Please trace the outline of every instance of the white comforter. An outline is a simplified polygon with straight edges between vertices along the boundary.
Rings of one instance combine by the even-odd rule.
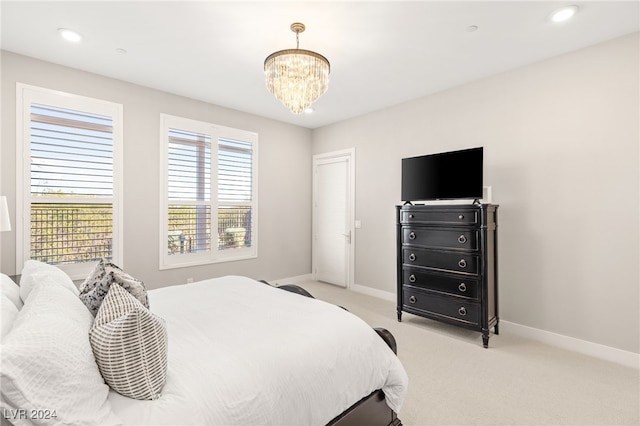
[[[407,389],[407,375],[399,360],[373,329],[356,316],[334,305],[271,287],[244,277],[232,276],[149,291],[150,309],[167,321],[169,340],[167,381],[160,399],[152,401],[132,400],[111,391],[109,398],[114,412],[127,424],[280,425],[324,425],[363,397],[378,389],[384,390],[387,403],[394,411],[399,412]]]

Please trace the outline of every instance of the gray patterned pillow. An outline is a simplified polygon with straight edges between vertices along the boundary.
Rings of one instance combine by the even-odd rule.
[[[112,389],[127,397],[143,400],[157,399],[166,381],[167,369],[167,334],[164,320],[152,313],[119,285],[113,285],[109,290],[99,310],[89,334],[89,338],[96,362],[105,381]]]
[[[95,318],[102,302],[113,283],[117,283],[131,294],[147,308],[149,308],[148,296],[143,282],[129,275],[116,265],[102,258],[94,269],[81,285],[79,297]]]

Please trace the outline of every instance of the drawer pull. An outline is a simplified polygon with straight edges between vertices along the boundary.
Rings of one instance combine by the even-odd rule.
[[[466,237],[464,235],[460,235],[458,238],[458,242],[462,244],[466,243],[467,241]]]
[[[410,303],[415,304],[417,300],[415,296],[410,296],[409,301]]]
[[[409,256],[409,260],[413,262],[414,261],[416,260],[416,255],[413,253],[412,252]]]
[[[416,234],[414,232],[410,232],[409,237],[410,240],[414,240],[416,238]]]
[[[460,283],[460,285],[458,287],[459,291],[462,292],[466,292],[467,288],[465,283]]]
[[[464,215],[460,214],[458,218],[461,220],[464,219]]]
[[[467,312],[465,308],[466,307],[460,307],[458,310],[459,315],[464,316],[468,313]]]
[[[414,218],[414,215],[413,214],[409,214],[409,218],[412,219]]]
[[[466,261],[463,259],[461,259],[458,263],[459,267],[461,268],[465,268],[467,265]]]
[[[414,283],[416,282],[416,278],[414,274],[411,274],[409,277],[409,282]]]

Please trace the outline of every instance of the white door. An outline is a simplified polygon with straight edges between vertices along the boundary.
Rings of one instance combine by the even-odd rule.
[[[352,262],[353,256],[353,164],[354,150],[347,150],[334,153],[324,154],[314,156],[313,233],[313,265],[314,279],[348,288],[352,282],[353,270]]]

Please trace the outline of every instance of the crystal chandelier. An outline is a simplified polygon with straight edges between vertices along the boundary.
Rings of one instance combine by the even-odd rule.
[[[330,67],[329,61],[323,56],[313,51],[299,49],[299,34],[306,29],[303,23],[293,23],[290,28],[296,35],[296,49],[288,49],[274,52],[265,59],[264,66],[267,90],[271,93],[294,114],[300,114],[328,90]]]

